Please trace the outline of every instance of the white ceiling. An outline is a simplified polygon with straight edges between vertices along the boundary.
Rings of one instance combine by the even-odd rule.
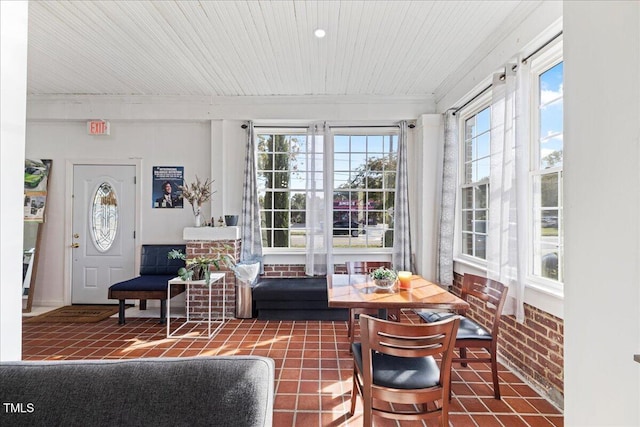
[[[352,95],[431,96],[446,92],[452,77],[469,58],[480,57],[491,51],[502,37],[520,24],[541,2],[536,1],[209,1],[30,1],[29,9],[28,92],[32,95],[68,94],[128,95],[258,96],[281,95]],[[313,29],[323,27],[328,34],[323,40],[313,37]]]

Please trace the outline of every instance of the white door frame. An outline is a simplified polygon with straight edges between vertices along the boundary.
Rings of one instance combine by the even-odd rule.
[[[65,209],[64,232],[64,294],[63,296],[65,305],[71,305],[72,281],[72,251],[71,247],[72,241],[73,213],[73,200],[71,196],[73,192],[74,166],[79,165],[129,165],[135,166],[136,172],[135,197],[135,229],[134,250],[136,255],[134,262],[134,271],[139,271],[140,265],[139,247],[138,243],[140,239],[141,221],[142,186],[141,181],[142,159],[138,158],[132,159],[71,159],[66,161],[65,170],[65,176],[66,180],[65,189]]]

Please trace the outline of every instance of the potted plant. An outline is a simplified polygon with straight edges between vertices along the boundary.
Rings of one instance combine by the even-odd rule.
[[[211,186],[214,182],[208,178],[202,183],[196,174],[196,180],[190,184],[177,187],[182,191],[181,195],[183,199],[185,199],[191,204],[195,218],[195,227],[201,227],[201,214],[202,204],[210,199],[213,193],[211,190]]]
[[[178,274],[182,280],[186,281],[191,280],[205,280],[208,287],[210,283],[211,266],[213,265],[219,271],[221,263],[233,271],[236,263],[234,257],[228,254],[223,254],[219,252],[213,252],[209,254],[197,256],[189,259],[182,251],[174,249],[168,253],[169,259],[180,259],[185,261],[186,265],[178,270]]]
[[[389,289],[393,287],[397,279],[397,275],[395,271],[384,267],[380,267],[370,273],[370,276],[377,287],[384,289]]]

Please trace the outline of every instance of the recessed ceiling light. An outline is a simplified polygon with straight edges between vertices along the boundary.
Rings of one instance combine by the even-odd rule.
[[[319,28],[314,31],[314,35],[318,38],[322,38],[325,37],[326,33],[324,29]]]

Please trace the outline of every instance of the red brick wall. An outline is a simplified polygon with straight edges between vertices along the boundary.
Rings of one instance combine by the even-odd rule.
[[[305,265],[281,264],[271,264],[263,266],[265,273],[260,277],[302,277],[306,276],[305,271]],[[346,274],[346,268],[344,264],[337,264],[333,267],[336,274]]]
[[[529,382],[536,386],[558,405],[562,406],[564,385],[563,358],[563,320],[536,308],[525,304],[525,319],[523,324],[517,323],[514,315],[503,315],[501,321],[498,344],[498,350],[501,361],[524,377]],[[488,318],[489,314],[483,310],[480,304],[470,301],[472,307],[469,316],[480,322],[484,321]],[[459,295],[462,283],[462,275],[456,274],[453,288],[453,292]]]
[[[264,273],[261,277],[271,278],[276,277],[305,277],[305,265],[274,264],[270,264],[268,265],[264,265]]]
[[[221,317],[223,303],[223,294],[225,297],[226,304],[225,311],[227,317],[235,317],[235,274],[225,266],[221,264],[220,270],[216,270],[212,265],[212,273],[221,272],[225,273],[226,286],[225,289],[225,295],[222,286],[213,285],[211,290],[212,294],[212,317]],[[186,246],[187,252],[187,258],[204,255],[213,255],[217,253],[226,254],[233,256],[235,260],[239,260],[240,252],[240,240],[223,240],[219,241],[189,241]],[[208,314],[208,292],[205,286],[198,288],[191,285],[189,305],[190,307],[190,316],[197,317],[206,317]]]

